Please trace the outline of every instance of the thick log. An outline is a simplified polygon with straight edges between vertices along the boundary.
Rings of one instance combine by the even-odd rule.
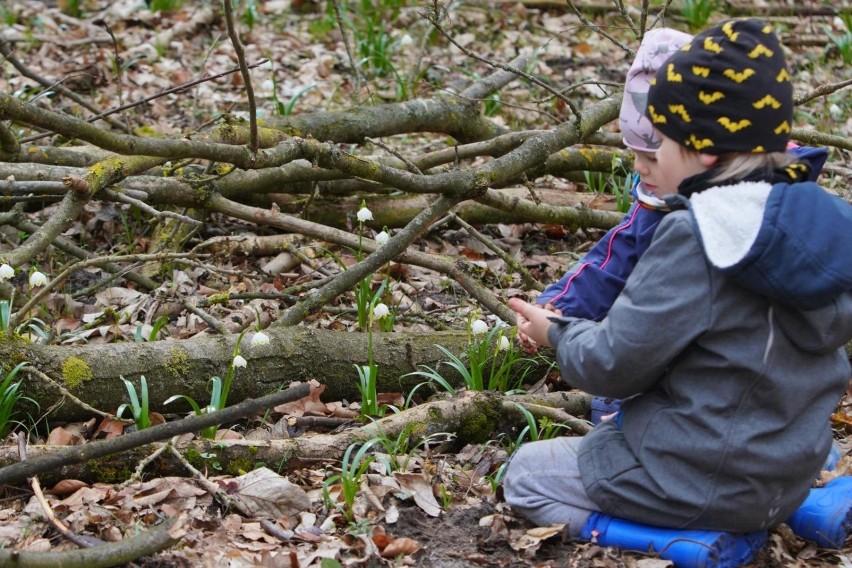
[[[195,439],[180,449],[184,456],[197,469],[236,475],[264,465],[281,472],[292,471],[309,464],[339,460],[350,445],[380,436],[394,438],[410,426],[413,439],[421,439],[437,433],[451,433],[456,435],[455,444],[460,447],[467,443],[481,443],[492,438],[495,431],[513,425],[525,425],[524,419],[511,402],[525,403],[559,409],[573,416],[582,417],[588,413],[591,396],[585,393],[575,391],[532,395],[503,395],[492,392],[464,392],[453,398],[428,402],[397,414],[392,414],[374,422],[335,434],[320,434],[287,439],[253,440],[215,440]],[[63,479],[77,479],[88,482],[120,483],[131,476],[137,464],[157,449],[157,444],[146,444],[135,448],[85,462],[69,463],[38,474],[44,486],[50,486]],[[154,476],[189,475],[182,464],[169,452],[163,452],[146,467],[145,474]],[[59,446],[31,445],[27,449],[30,460],[68,451],[68,447]],[[0,471],[7,466],[17,467],[17,448],[0,446]]]
[[[39,370],[58,379],[72,394],[97,409],[113,413],[127,398],[126,388],[119,377],[123,376],[138,385],[140,374],[147,378],[151,410],[173,412],[189,409],[176,404],[163,408],[163,402],[169,397],[180,394],[190,396],[204,406],[209,399],[208,382],[212,376],[224,377],[232,361],[237,335],[198,337],[186,340],[169,340],[146,343],[124,343],[59,346],[14,342],[0,343],[0,356],[6,361],[28,361]],[[255,398],[284,387],[295,381],[317,380],[326,386],[326,400],[358,399],[357,374],[354,365],[368,364],[368,334],[360,332],[344,332],[298,327],[280,327],[264,330],[271,340],[268,345],[250,346],[251,333],[247,334],[241,346],[241,354],[248,362],[247,368],[237,370],[228,402],[234,404],[247,398]],[[458,355],[467,347],[467,332],[448,332],[412,333],[408,332],[374,333],[374,360],[378,366],[378,388],[380,392],[406,391],[423,380],[416,377],[402,377],[417,369],[418,365],[438,366],[445,358],[435,346],[439,343]],[[24,395],[36,400],[43,410],[51,408],[63,398],[58,390],[30,376],[23,388]],[[51,422],[86,419],[92,415],[68,401],[51,412]],[[440,369],[449,381],[458,385],[459,377],[443,364]]]

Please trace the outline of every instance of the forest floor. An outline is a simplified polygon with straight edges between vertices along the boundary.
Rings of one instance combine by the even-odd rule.
[[[564,527],[535,528],[515,515],[500,501],[498,471],[519,439],[519,427],[509,427],[485,444],[461,446],[439,439],[413,448],[398,444],[367,465],[349,519],[322,495],[326,485],[334,498],[338,487],[327,480],[341,469],[338,461],[308,465],[285,476],[306,495],[309,506],[268,523],[230,511],[193,477],[147,477],[128,485],[68,480],[48,489],[45,502],[73,533],[111,542],[127,538],[165,518],[179,518],[180,544],[127,566],[325,566],[413,566],[451,568],[474,566],[535,567],[541,566],[661,568],[670,564],[654,558],[566,540]],[[307,0],[273,0],[239,3],[247,61],[271,61],[251,72],[261,114],[272,115],[284,106],[295,113],[393,101],[401,95],[427,97],[461,88],[492,70],[435,35],[411,2],[354,2],[343,14],[356,47],[365,50],[364,85],[354,78],[334,14],[325,4]],[[236,62],[217,3],[189,2],[172,12],[152,12],[139,0],[55,2],[8,0],[0,7],[1,37],[15,45],[15,55],[37,74],[58,79],[103,110],[145,97],[203,75],[232,69]],[[535,8],[535,3],[469,2],[453,4],[447,27],[457,42],[490,61],[508,62],[523,50],[541,49],[532,72],[560,86],[583,83],[575,92],[580,106],[598,100],[623,80],[631,58],[611,42],[583,27],[567,7]],[[85,295],[73,295],[103,277],[97,269],[76,274],[37,314],[64,343],[133,341],[138,333],[158,332],[149,314],[158,298],[116,286]],[[237,74],[137,106],[128,117],[136,132],[158,137],[185,134],[220,118],[224,112],[247,117],[240,80]],[[571,231],[559,226],[494,224],[479,229],[546,284],[553,281],[603,234],[599,231]],[[451,281],[427,270],[407,266],[396,273],[395,302],[417,308],[398,320],[395,328],[426,332],[439,326],[462,330],[472,318],[490,319]],[[850,34],[838,17],[814,16],[774,19],[788,46],[797,93],[852,77],[852,70],[828,35]],[[318,254],[281,277],[272,278],[262,269],[269,257],[232,257],[216,271],[174,270],[171,293],[209,295],[216,290],[270,292],[340,269],[335,258]],[[0,549],[55,552],[77,548],[50,525],[43,506],[28,488],[8,487],[0,495]],[[93,203],[68,235],[105,254],[143,250],[148,233],[127,208]],[[506,264],[466,231],[437,226],[415,244],[420,250],[467,257],[481,267],[483,281],[506,295],[528,295]],[[489,117],[513,130],[546,129],[571,116],[565,105],[532,91],[528,84],[514,83],[484,104]],[[819,550],[780,526],[752,567],[852,566],[852,545],[841,551]],[[848,139],[852,136],[852,105],[848,89],[815,99],[797,110],[797,124]],[[234,427],[231,435],[240,437],[306,416],[352,416],[356,402],[311,400],[302,409],[273,413]],[[76,106],[45,92],[4,62],[0,90],[49,108],[80,112]],[[103,423],[81,424],[31,423],[30,443],[84,444]],[[343,297],[302,324],[347,332],[356,328],[352,296]],[[833,148],[821,183],[848,199],[852,183],[852,153]],[[247,470],[221,471],[217,463],[201,460],[203,474],[228,495],[242,495]],[[832,424],[843,452],[852,453],[852,391],[840,403]],[[215,318],[256,310],[273,320],[286,305],[267,299],[215,307]],[[223,234],[258,234],[257,227],[231,222],[209,225],[189,242],[191,246]],[[158,333],[171,339],[188,338],[205,327],[184,317],[166,321]],[[636,47],[618,14],[595,11],[588,16]],[[418,135],[394,140],[396,150],[417,154],[443,142]],[[565,180],[549,177],[535,183],[564,191],[583,189]],[[369,21],[382,22],[387,39],[376,41],[367,31]],[[102,318],[107,308],[122,309],[125,317],[112,322]],[[61,266],[62,256],[44,256],[42,267]],[[852,474],[852,456],[843,461],[838,473]],[[674,18],[668,24],[687,31],[685,19]],[[344,262],[352,262],[352,251],[337,249]],[[6,234],[3,247],[16,246],[16,236]],[[313,435],[315,431],[293,431],[289,435]],[[613,196],[600,196],[613,207]],[[115,66],[115,48],[122,56]]]

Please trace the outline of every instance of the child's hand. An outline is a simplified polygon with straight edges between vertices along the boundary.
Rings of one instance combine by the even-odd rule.
[[[525,353],[532,354],[536,354],[539,345],[534,341],[525,333],[518,331],[517,337],[521,346]],[[543,306],[543,309],[552,312],[557,315],[561,316],[562,314],[561,310],[557,309],[552,303],[549,302]]]
[[[552,323],[549,318],[556,310],[549,310],[526,302],[517,298],[513,298],[508,301],[508,306],[518,314],[517,321],[519,333],[527,336],[527,340],[531,340],[539,345],[550,346],[548,338],[548,331]]]

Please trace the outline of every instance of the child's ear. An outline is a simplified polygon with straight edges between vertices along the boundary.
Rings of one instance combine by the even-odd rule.
[[[716,164],[718,160],[718,156],[704,153],[699,153],[699,163],[706,168],[710,168]]]

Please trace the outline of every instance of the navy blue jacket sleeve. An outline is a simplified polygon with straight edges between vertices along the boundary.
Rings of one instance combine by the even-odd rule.
[[[546,287],[537,300],[538,305],[551,303],[567,317],[574,317],[599,321],[605,317],[616,298],[620,293],[639,259],[649,246],[657,226],[666,212],[645,207],[636,201],[620,223],[612,229],[570,270],[557,282]],[[789,150],[799,161],[808,165],[808,179],[813,182],[820,173],[828,155],[827,149],[804,146],[796,146]]]
[[[624,287],[627,278],[633,270],[638,260],[651,243],[656,227],[666,212],[648,208],[635,202],[619,224],[608,232],[578,263],[557,282],[547,287],[537,300],[539,306],[550,302],[566,316],[599,321],[603,318]]]
[[[828,150],[824,148],[820,148],[804,146],[797,146],[788,150],[801,162],[807,164],[809,169],[808,172],[807,180],[815,183],[828,157]]]

